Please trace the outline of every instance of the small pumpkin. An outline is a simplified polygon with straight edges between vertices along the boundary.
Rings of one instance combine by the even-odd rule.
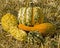
[[[44,19],[44,16],[41,8],[39,7],[21,7],[19,11],[18,16],[19,24],[23,24],[29,26],[31,26],[37,24],[43,23]]]

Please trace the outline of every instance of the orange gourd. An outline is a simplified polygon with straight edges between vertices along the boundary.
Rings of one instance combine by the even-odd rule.
[[[33,27],[29,27],[22,24],[19,24],[18,27],[23,30],[28,31],[35,31],[36,30],[40,32],[41,33],[52,32],[56,29],[53,24],[49,23],[41,23],[43,24],[34,25]]]

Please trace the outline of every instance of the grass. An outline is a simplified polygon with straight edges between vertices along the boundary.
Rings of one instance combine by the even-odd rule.
[[[39,44],[34,44],[26,43],[25,41],[25,43],[17,40],[13,38],[10,34],[2,30],[4,29],[1,28],[1,24],[0,26],[0,48],[60,48],[60,30],[58,31],[57,32],[57,33],[52,36],[50,35],[51,36],[47,36],[43,39],[44,41],[44,43],[41,42],[40,46]]]
[[[57,30],[54,32],[57,32],[52,35],[54,36],[50,35],[46,36],[43,40],[44,40],[44,43],[39,44],[41,45],[35,44],[33,44],[33,45],[29,43],[25,43],[17,40],[14,38],[8,33],[3,30],[1,24],[0,25],[0,48],[60,48],[60,10],[59,5],[60,7],[60,1],[58,0],[55,1],[55,0],[52,2],[56,4],[54,5],[56,6],[52,5],[53,6],[49,5],[49,2],[45,0],[41,0],[42,2],[40,3],[42,3],[40,7],[43,9],[43,12],[46,18],[45,17],[45,22],[49,22],[54,24],[55,25],[56,25]],[[4,0],[0,0],[1,1],[0,4],[1,5],[0,8],[0,20],[1,22],[1,17],[8,12],[9,12],[17,16],[18,11],[20,7],[20,4],[18,0],[14,1],[15,0],[9,0],[11,1],[8,0],[7,5],[6,2]],[[2,5],[2,3],[3,3],[3,4]],[[5,5],[6,5],[6,6],[5,7]]]

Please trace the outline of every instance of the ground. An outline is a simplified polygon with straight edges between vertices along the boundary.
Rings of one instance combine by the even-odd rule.
[[[45,40],[43,44],[41,42],[41,45],[34,44],[34,45],[28,43],[24,43],[19,41],[15,39],[8,33],[2,29],[1,22],[1,17],[8,12],[12,13],[13,14],[17,17],[18,16],[18,12],[20,8],[20,4],[21,5],[19,1],[20,0],[14,0],[16,1],[12,0],[0,0],[0,48],[60,48],[60,0],[55,0],[47,1],[49,0],[45,1],[47,0],[41,0],[40,5],[40,6],[43,10],[43,12],[45,16],[45,22],[49,22],[54,24],[55,26],[56,24],[56,28],[57,28],[55,32],[57,32],[52,35],[54,36],[49,35],[44,38],[43,40]]]

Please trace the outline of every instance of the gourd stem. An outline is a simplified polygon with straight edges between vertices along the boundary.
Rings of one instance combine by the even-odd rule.
[[[34,21],[33,10],[33,2],[34,1],[30,0],[30,3],[29,4],[32,9],[32,17],[31,15],[32,19],[31,22],[32,20],[31,24],[33,26],[34,25]]]
[[[26,7],[31,7],[32,9],[32,14],[31,18],[32,16],[31,20],[32,18],[31,22],[31,26],[35,25],[34,24],[34,20],[33,11],[33,1],[31,0],[27,0],[26,5]]]

